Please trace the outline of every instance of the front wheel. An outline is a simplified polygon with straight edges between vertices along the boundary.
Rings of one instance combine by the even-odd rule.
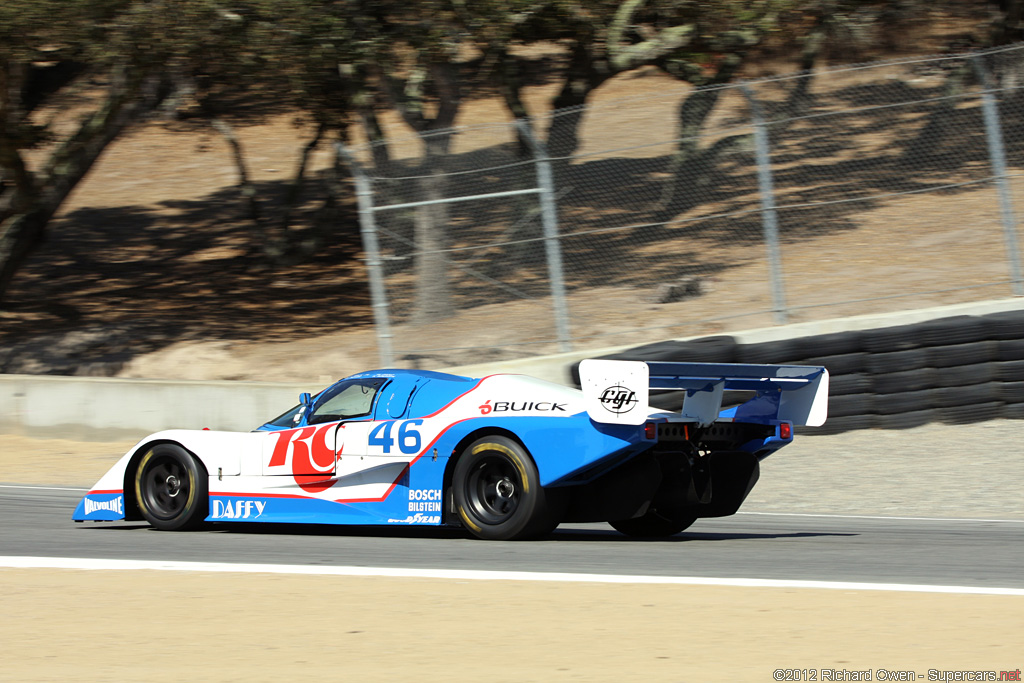
[[[632,519],[612,521],[611,526],[620,532],[631,537],[648,538],[662,538],[671,536],[684,530],[693,524],[697,519],[695,515],[683,513],[679,511],[662,511],[651,509],[643,515]]]
[[[479,538],[493,540],[517,540],[541,536],[553,530],[560,521],[556,495],[540,486],[539,475],[535,464],[523,447],[508,437],[490,436],[477,440],[464,451],[456,465],[453,476],[453,493],[456,510],[463,525]]]
[[[206,473],[194,457],[177,444],[158,444],[144,455],[136,471],[135,484],[136,499],[143,517],[155,528],[163,530],[182,530],[198,527],[208,514],[208,482]]]

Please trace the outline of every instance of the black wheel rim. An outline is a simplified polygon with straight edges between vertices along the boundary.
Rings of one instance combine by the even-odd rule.
[[[514,463],[506,456],[494,453],[485,455],[473,468],[466,479],[465,488],[465,500],[477,519],[485,524],[494,525],[507,521],[514,516],[520,504],[522,495],[522,484],[520,474]]]
[[[178,517],[186,508],[190,495],[190,481],[189,472],[178,459],[170,456],[155,456],[147,466],[141,478],[142,483],[141,487],[145,505],[152,515],[160,519],[168,520]]]

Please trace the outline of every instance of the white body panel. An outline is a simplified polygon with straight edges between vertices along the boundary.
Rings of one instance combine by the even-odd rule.
[[[785,392],[780,397],[779,419],[790,421],[795,424],[815,427],[823,425],[827,418],[829,383],[829,373],[825,368],[820,376],[809,384],[797,390]]]
[[[617,361],[586,359],[580,363],[580,377],[585,400],[586,409],[591,419],[603,423],[633,425],[641,425],[647,420],[649,413],[649,371],[646,363],[637,361]]]
[[[715,382],[700,390],[689,390],[685,395],[681,414],[684,419],[690,419],[696,422],[701,426],[707,426],[713,423],[718,419],[721,408],[724,391],[724,382]]]
[[[207,430],[167,430],[152,434],[136,444],[94,485],[92,489],[107,490],[120,489],[123,484],[125,470],[134,454],[145,444],[160,441],[176,442],[200,458],[211,476],[238,476],[243,474],[242,463],[246,460],[245,455],[258,452],[266,433],[238,432],[223,432]],[[249,457],[249,471],[245,474],[258,474],[258,462]]]

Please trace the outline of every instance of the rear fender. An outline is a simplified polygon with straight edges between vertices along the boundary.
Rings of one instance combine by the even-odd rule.
[[[463,435],[452,449],[444,470],[441,489],[443,493],[445,506],[444,511],[446,516],[455,513],[454,504],[449,493],[451,489],[453,480],[453,474],[458,461],[472,442],[487,436],[501,436],[511,439],[526,448],[513,432],[494,426],[486,426],[488,427],[477,428]],[[452,521],[458,518],[453,516]]]
[[[512,417],[489,420],[476,419],[459,423],[450,428],[434,446],[443,457],[455,458],[472,440],[488,434],[501,434],[516,440],[528,451],[536,464],[542,486],[582,483],[598,476],[601,463],[614,456],[622,457],[650,448],[654,442],[646,440],[643,427],[593,423],[586,413],[563,417]],[[446,471],[453,466],[449,461]],[[590,471],[592,476],[583,476]],[[583,478],[572,480],[578,475]]]

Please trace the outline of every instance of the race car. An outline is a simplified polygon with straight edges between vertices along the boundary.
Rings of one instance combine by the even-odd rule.
[[[580,364],[581,390],[522,375],[497,374],[477,379],[422,370],[383,370],[357,374],[339,381],[314,396],[303,392],[297,406],[253,431],[167,430],[148,436],[128,451],[87,493],[73,514],[74,521],[145,520],[159,530],[180,530],[222,522],[461,526],[477,538],[502,540],[525,539],[546,535],[562,522],[604,522],[632,537],[665,537],[682,531],[697,519],[735,514],[759,477],[759,461],[792,441],[794,425],[821,425],[827,417],[828,373],[824,367],[587,360]],[[649,406],[651,390],[685,391],[681,412],[667,412]]]

